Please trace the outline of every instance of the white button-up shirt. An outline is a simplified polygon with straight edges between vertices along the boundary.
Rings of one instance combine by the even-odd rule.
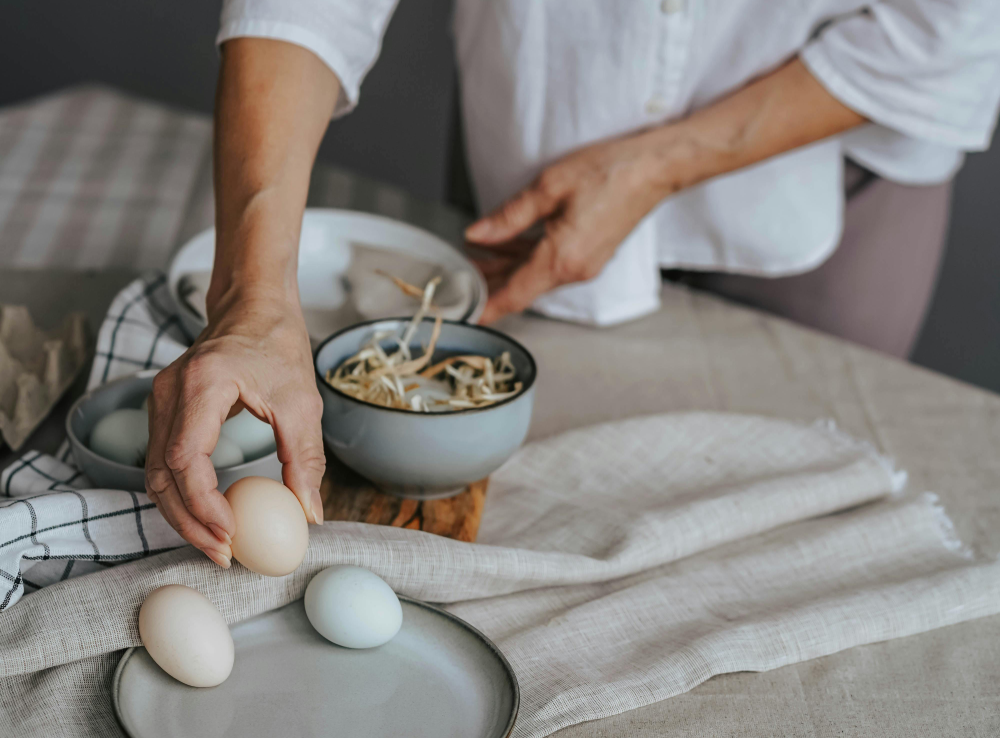
[[[470,169],[481,209],[489,210],[531,182],[544,166],[590,142],[677,120],[746,84],[797,54],[830,93],[874,123],[704,183],[666,199],[629,235],[600,275],[590,282],[563,287],[538,300],[534,308],[557,318],[609,325],[657,309],[660,266],[783,276],[814,268],[830,255],[841,237],[843,204],[842,159],[846,155],[883,176],[907,184],[928,184],[947,180],[961,166],[964,151],[988,148],[1000,98],[1000,0],[456,0],[454,23]],[[339,114],[357,105],[363,78],[375,60],[396,0],[225,0],[219,41],[247,35],[285,40],[311,49],[337,74],[342,86]]]

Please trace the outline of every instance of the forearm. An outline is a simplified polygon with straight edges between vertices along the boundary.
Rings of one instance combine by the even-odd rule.
[[[311,52],[288,43],[263,39],[241,38],[224,43],[216,104],[214,147],[214,175],[217,229],[215,263],[207,302],[210,321],[220,305],[251,295],[297,300],[297,253],[301,220],[316,152],[330,119],[339,90],[338,78]]]
[[[865,118],[838,101],[813,77],[797,57],[775,71],[681,121],[642,134],[652,155],[648,162],[648,175],[664,196],[715,176],[730,172],[841,132],[865,122]]]

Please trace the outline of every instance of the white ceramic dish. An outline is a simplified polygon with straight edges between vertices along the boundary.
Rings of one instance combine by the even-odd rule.
[[[380,216],[360,212],[334,209],[310,208],[305,211],[300,241],[299,269],[298,273],[300,296],[311,337],[317,342],[338,330],[359,321],[358,317],[343,309],[348,299],[343,278],[351,264],[353,243],[400,254],[436,264],[453,273],[465,272],[472,291],[469,307],[462,316],[453,316],[465,322],[476,322],[486,304],[487,290],[483,276],[460,251],[436,235],[412,225]],[[169,267],[168,286],[185,327],[192,336],[197,335],[205,325],[203,319],[180,299],[179,284],[184,275],[210,273],[213,264],[215,236],[214,228],[200,233],[187,242],[175,255]]]
[[[403,626],[391,642],[375,649],[353,650],[333,645],[315,632],[306,619],[302,600],[231,627],[235,648],[235,665],[229,679],[218,687],[202,689],[188,687],[166,675],[141,647],[127,650],[114,675],[112,694],[117,717],[130,738],[189,738],[193,736],[230,736],[241,738],[336,735],[357,738],[506,738],[512,731],[519,703],[518,683],[507,661],[492,642],[461,619],[425,603],[402,597]]]

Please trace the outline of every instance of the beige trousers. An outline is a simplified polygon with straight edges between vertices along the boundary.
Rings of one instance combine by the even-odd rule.
[[[810,272],[791,277],[765,278],[718,273],[671,273],[667,276],[692,285],[901,358],[907,358],[918,335],[931,299],[945,243],[950,207],[951,182],[932,186],[907,186],[887,181],[848,161],[845,165],[846,210],[842,241],[828,260]]]

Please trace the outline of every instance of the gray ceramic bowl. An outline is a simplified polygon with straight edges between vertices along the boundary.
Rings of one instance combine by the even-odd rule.
[[[91,433],[98,420],[113,411],[122,408],[138,408],[151,390],[157,370],[146,370],[113,381],[94,389],[77,400],[69,411],[66,422],[66,431],[77,465],[96,487],[134,491],[144,491],[144,470],[104,458],[90,449],[88,445]],[[268,455],[231,467],[216,470],[219,490],[224,492],[234,481],[249,476],[265,476],[281,482],[281,466],[275,451]]]
[[[518,395],[490,406],[442,413],[420,413],[377,406],[355,399],[329,386],[324,379],[328,371],[359,351],[375,332],[396,330],[409,319],[389,319],[363,323],[337,332],[320,344],[314,357],[317,379],[324,406],[322,425],[325,442],[341,461],[386,492],[399,496],[429,499],[454,495],[471,483],[484,478],[501,466],[522,443],[530,426],[537,370],[533,357],[523,346],[501,333],[483,326],[444,321],[433,362],[457,354],[478,354],[495,357],[508,350],[523,390]],[[428,344],[434,321],[426,318],[414,336],[413,348]]]

